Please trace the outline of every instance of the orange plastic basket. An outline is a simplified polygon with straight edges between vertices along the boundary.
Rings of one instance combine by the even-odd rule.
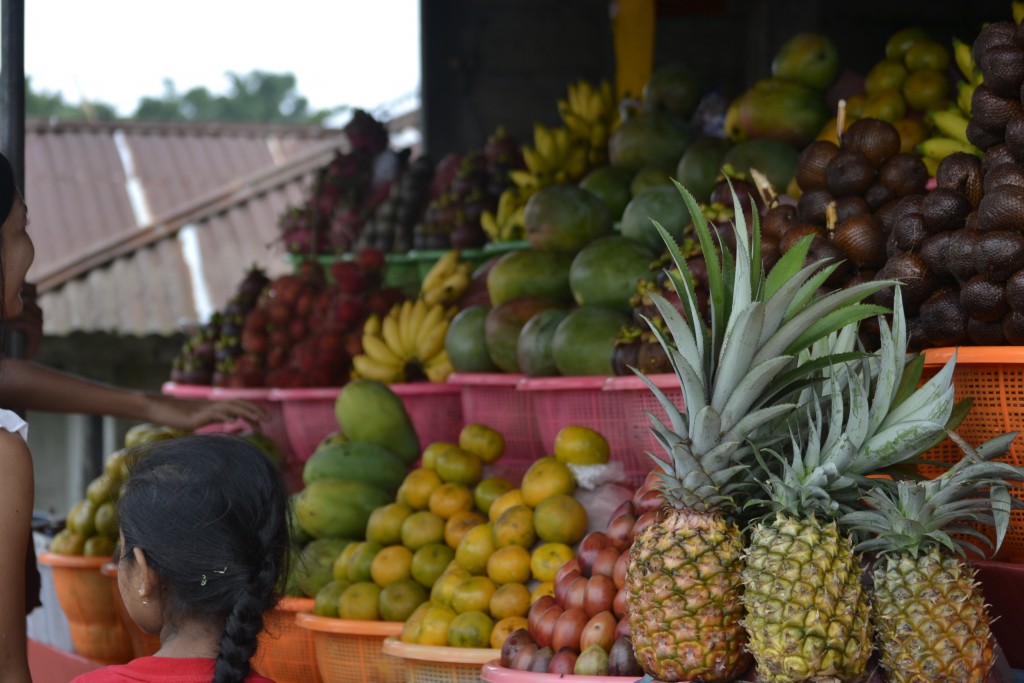
[[[123,601],[117,582],[117,565],[112,562],[106,562],[100,570],[103,575],[111,578],[111,585],[113,593],[113,598],[119,615],[128,633],[131,642],[133,657],[135,658],[152,655],[159,650],[161,645],[159,636],[155,636],[147,633],[140,628],[131,617]]]
[[[953,376],[955,400],[973,398],[973,405],[967,416],[956,430],[969,444],[978,445],[996,436],[1009,432],[1024,431],[1024,347],[1016,346],[994,347],[969,347],[939,348],[925,351],[925,368],[922,381],[936,374],[956,351],[957,355]],[[1010,526],[999,554],[1015,562],[1024,562],[1024,510],[1013,509],[1010,518]],[[952,464],[962,458],[962,450],[948,439],[921,457]],[[1024,439],[1018,437],[1012,444],[1008,453],[999,460],[1018,466],[1024,465]],[[931,477],[943,471],[939,466],[924,466],[920,467],[922,474]],[[1014,495],[1021,498],[1019,489]]]
[[[532,404],[534,393],[516,390],[525,377],[518,374],[486,373],[455,373],[448,378],[449,383],[461,387],[462,416],[466,424],[477,423],[488,426],[502,434],[505,442],[505,453],[493,466],[494,473],[518,483],[525,472],[534,461],[545,454],[544,444],[541,439]]]
[[[487,683],[556,683],[560,682],[577,683],[636,683],[638,677],[599,676],[567,675],[519,671],[502,667],[497,660],[487,662],[482,669],[480,678]]]
[[[66,556],[47,552],[39,555],[38,562],[51,568],[55,590],[62,609],[68,621],[72,646],[78,654],[89,659],[107,664],[125,663],[133,658],[132,643],[113,598],[111,577],[102,575],[100,570],[110,559],[101,557]]]
[[[317,664],[312,632],[297,625],[296,618],[299,613],[311,611],[315,600],[311,598],[283,597],[275,607],[264,615],[264,630],[260,633],[257,650],[252,660],[252,669],[278,683],[318,683],[322,681]]]
[[[500,654],[500,650],[488,648],[462,648],[418,645],[401,642],[397,636],[390,636],[383,641],[383,654],[401,658],[405,661],[406,683],[476,683],[481,680],[481,672],[484,664],[497,658]]]
[[[322,680],[326,683],[405,683],[404,660],[384,655],[381,647],[386,637],[400,635],[404,622],[359,621],[318,616],[308,613],[300,613],[297,617],[297,625],[312,632],[317,663]]]

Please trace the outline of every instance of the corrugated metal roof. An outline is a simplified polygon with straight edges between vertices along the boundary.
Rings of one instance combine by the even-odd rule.
[[[46,335],[64,335],[79,331],[131,335],[170,334],[224,306],[251,264],[261,266],[271,277],[291,270],[278,240],[278,218],[286,208],[302,203],[314,176],[347,142],[340,130],[301,126],[166,123],[92,123],[48,124],[28,122],[26,145],[26,192],[37,256],[28,278],[38,285]],[[387,122],[394,132],[418,125],[417,111]]]
[[[195,322],[209,313],[203,303],[219,309],[227,302],[250,265],[260,265],[272,276],[291,270],[278,241],[277,219],[284,209],[301,203],[317,169],[326,164],[339,144],[335,141],[321,144],[278,168],[273,167],[240,179],[236,178],[220,189],[155,220],[154,224],[84,252],[79,259],[40,282],[40,304],[44,312],[44,332],[49,335],[64,335],[76,331],[138,335],[175,333],[184,322]]]

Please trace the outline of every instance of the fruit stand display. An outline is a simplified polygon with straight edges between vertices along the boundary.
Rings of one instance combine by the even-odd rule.
[[[497,129],[479,149],[433,162],[389,150],[381,124],[359,111],[347,130],[352,146],[321,171],[305,202],[280,217],[295,272],[272,280],[247,273],[232,300],[185,344],[164,391],[183,396],[243,396],[258,400],[274,417],[252,434],[244,424],[211,428],[243,433],[280,461],[293,495],[293,568],[282,601],[269,616],[253,666],[277,681],[515,681],[635,679],[733,681],[757,671],[766,680],[940,680],[985,680],[994,666],[1010,665],[1024,667],[1020,636],[989,617],[1016,613],[1003,585],[1020,569],[986,559],[985,539],[1001,540],[999,560],[1024,558],[1020,457],[1019,380],[1024,322],[1024,141],[1024,28],[998,21],[981,29],[975,42],[944,45],[917,28],[897,32],[866,76],[837,78],[841,57],[827,36],[800,33],[780,47],[767,77],[715,112],[685,66],[663,65],[636,99],[616,100],[610,84],[572,83],[556,106],[558,125],[537,125],[526,145]],[[116,482],[127,473],[116,456],[54,541],[55,557],[110,553]]]

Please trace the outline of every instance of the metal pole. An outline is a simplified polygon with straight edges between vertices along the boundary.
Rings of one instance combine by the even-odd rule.
[[[25,141],[25,82],[24,59],[24,0],[3,0],[0,4],[0,149],[12,163],[16,184],[24,197],[25,161],[24,145]],[[8,357],[21,358],[25,356],[26,348],[24,332],[12,331],[6,335],[4,352]]]

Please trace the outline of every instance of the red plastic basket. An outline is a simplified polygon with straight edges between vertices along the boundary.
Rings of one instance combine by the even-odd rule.
[[[552,452],[557,433],[564,427],[570,425],[583,425],[599,432],[608,440],[611,460],[623,464],[628,481],[638,486],[653,468],[647,450],[659,451],[648,432],[649,421],[643,410],[660,411],[663,418],[664,412],[651,392],[638,378],[595,377],[562,377],[525,379],[519,386],[519,390],[531,393],[535,418],[540,436],[546,452]],[[671,395],[671,381],[666,378],[657,378]],[[677,401],[681,404],[681,393],[676,385]]]
[[[969,443],[976,446],[996,436],[1009,432],[1024,431],[1024,347],[1017,346],[981,347],[939,348],[925,351],[925,368],[922,381],[934,375],[957,351],[957,358],[953,376],[955,400],[973,398],[973,404],[967,416],[955,431]],[[1024,562],[1024,510],[1014,508],[1010,514],[1010,526],[998,557],[1007,557],[1014,562]],[[923,458],[953,464],[963,456],[960,448],[950,440],[946,440],[924,455]],[[999,460],[1018,466],[1024,465],[1024,438],[1018,437],[1012,444],[1008,453]],[[922,466],[920,471],[927,476],[935,476],[943,470],[935,466]],[[1013,495],[1021,499],[1019,488]]]
[[[494,473],[517,483],[528,468],[538,458],[545,454],[544,444],[541,439],[532,404],[534,393],[516,390],[525,377],[518,374],[484,373],[455,373],[449,377],[448,383],[461,387],[462,416],[466,424],[475,423],[483,424],[501,433],[505,441],[505,453],[492,469]]]
[[[394,384],[389,387],[402,399],[422,447],[437,441],[457,442],[459,433],[463,425],[463,418],[460,386],[446,383],[425,383],[414,383]]]
[[[312,632],[318,667],[324,683],[364,683],[370,681],[377,683],[405,683],[404,661],[396,657],[383,655],[382,644],[386,637],[400,635],[404,622],[358,621],[318,616],[304,612],[297,615],[296,625]]]
[[[297,615],[301,612],[310,612],[315,601],[311,598],[283,597],[275,607],[264,615],[264,629],[259,635],[257,650],[251,661],[253,669],[262,675],[279,683],[323,683],[317,664],[312,631],[297,626]]]

